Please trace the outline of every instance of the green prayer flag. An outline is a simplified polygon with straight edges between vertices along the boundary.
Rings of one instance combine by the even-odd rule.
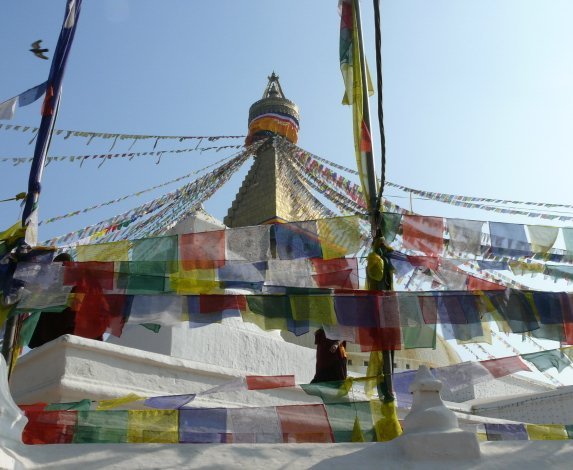
[[[62,403],[55,403],[47,405],[45,408],[46,411],[58,410],[67,411],[89,411],[91,406],[91,400],[85,399],[78,402]]]
[[[394,240],[399,230],[402,216],[401,214],[393,213],[386,213],[386,212],[382,214],[381,229],[386,243],[392,243]]]
[[[32,337],[37,325],[41,315],[42,311],[37,311],[32,313],[22,322],[22,326],[20,330],[18,341],[19,346],[23,348],[28,345]],[[55,312],[54,315],[58,315]]]
[[[160,331],[161,327],[161,325],[152,323],[142,323],[140,325],[151,331],[155,332],[153,333],[157,333]]]
[[[73,441],[75,443],[124,443],[128,442],[127,436],[128,422],[128,410],[109,410],[107,411],[79,411],[76,430]]]
[[[521,357],[525,360],[534,364],[536,368],[542,372],[554,367],[560,372],[567,366],[571,365],[571,362],[568,357],[559,350],[551,350],[547,351],[544,351],[537,353],[522,354]]]

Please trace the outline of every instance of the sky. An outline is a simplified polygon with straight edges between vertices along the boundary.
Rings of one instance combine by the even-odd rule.
[[[387,180],[417,189],[482,197],[568,204],[573,203],[573,138],[573,27],[573,2],[563,0],[382,0],[383,90],[387,151]],[[245,135],[249,106],[261,97],[272,70],[277,73],[286,96],[298,104],[301,113],[299,147],[345,166],[354,167],[351,109],[342,105],[343,86],[339,66],[339,21],[337,0],[211,0],[84,0],[76,35],[65,76],[57,128],[100,132],[161,135]],[[99,163],[51,163],[45,170],[40,204],[40,221],[158,185],[229,156],[232,152],[206,152],[164,156],[160,161],[147,157]],[[47,79],[50,62],[39,59],[28,51],[33,40],[42,39],[51,59],[65,12],[65,0],[4,0],[0,6],[0,55],[3,63],[0,78],[0,102]],[[42,240],[90,225],[177,188],[177,184],[102,209],[39,227]],[[412,210],[425,215],[543,224],[542,220],[464,209],[413,198]],[[112,141],[53,138],[50,156],[109,154]],[[27,190],[28,166],[0,162],[0,200]],[[31,157],[30,135],[0,130],[0,157]],[[205,207],[213,216],[223,219],[248,168],[244,167]],[[372,72],[375,68],[372,2],[361,1],[367,54]],[[12,125],[38,126],[40,101],[17,110]],[[7,226],[19,219],[21,208],[15,201],[0,203],[0,225]],[[392,201],[410,208],[410,200],[398,191],[388,187],[384,192]],[[131,151],[151,151],[154,142],[137,142]],[[189,147],[163,141],[156,150]],[[126,152],[132,142],[117,143],[112,152]],[[374,131],[378,158],[378,132]]]

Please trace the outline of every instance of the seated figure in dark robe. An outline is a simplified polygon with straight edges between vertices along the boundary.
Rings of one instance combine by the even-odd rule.
[[[345,349],[346,345],[346,341],[332,340],[327,338],[324,330],[321,328],[315,332],[315,343],[317,347],[316,360],[316,370],[315,375],[311,383],[335,381],[345,380],[347,376],[347,357]]]

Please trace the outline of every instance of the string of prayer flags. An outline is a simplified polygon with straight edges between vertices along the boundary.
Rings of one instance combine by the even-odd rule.
[[[46,165],[60,162],[79,163],[81,168],[86,161],[93,160],[101,160],[98,166],[99,169],[106,160],[125,159],[131,160],[137,157],[159,157],[157,164],[164,155],[169,155],[196,152],[202,153],[212,151],[218,152],[229,149],[242,149],[244,145],[223,145],[221,146],[197,147],[182,149],[161,150],[157,151],[117,153],[97,154],[82,155],[52,156],[46,157]],[[33,158],[27,157],[1,157],[0,162],[10,162],[15,166],[21,165],[31,162]],[[207,169],[222,161],[206,166]],[[178,177],[177,182],[185,178],[183,177]],[[196,174],[202,170],[198,170],[190,174]],[[226,160],[231,157],[227,157],[221,161]]]
[[[254,408],[184,408],[176,410],[161,410],[49,411],[37,406],[21,406],[28,420],[22,436],[24,444],[137,443],[320,443],[384,441],[385,433],[380,400],[355,402],[338,402],[325,404],[291,405]],[[485,438],[490,441],[533,440],[564,440],[573,438],[573,426],[560,424],[492,423],[485,422],[483,426],[485,430]]]
[[[176,140],[182,142],[188,140],[205,140],[211,142],[217,141],[223,139],[244,139],[245,135],[187,136],[146,135],[142,134],[132,134],[110,133],[74,130],[54,129],[53,133],[57,136],[64,135],[64,140],[73,137],[88,138],[88,144],[95,138],[110,139],[123,141],[124,140],[136,141],[141,140],[154,140],[156,143],[163,140]],[[0,129],[24,132],[37,132],[38,128],[32,126],[14,125],[0,125]]]
[[[138,197],[146,193],[174,183],[180,181],[189,179],[192,176],[200,173],[210,168],[223,164],[224,162],[233,157],[227,157],[225,158],[205,167],[177,178],[154,186],[131,194],[114,199],[98,204],[90,206],[81,210],[77,210],[72,212],[40,221],[38,225],[46,224],[56,222],[56,221],[68,218],[97,209],[123,201],[132,197]],[[47,157],[47,161],[49,162],[51,157]]]
[[[360,36],[355,0],[340,0],[339,7],[341,19],[340,26],[340,63],[345,89],[343,104],[352,105],[353,115],[354,137],[357,167],[363,193],[367,201],[371,201],[374,195],[369,194],[369,187],[367,183],[367,154],[372,152],[372,143],[370,133],[370,123],[365,120],[364,111],[364,100],[374,93],[367,65],[363,62],[364,58],[360,52],[362,38]],[[362,76],[365,72],[366,77]],[[366,83],[366,89],[363,88]]]
[[[411,192],[429,199],[437,199],[445,201],[456,200],[459,205],[470,202],[488,202],[498,204],[523,205],[530,205],[549,208],[557,207],[568,208],[573,208],[573,205],[524,201],[508,200],[479,197],[473,197],[424,191],[414,189],[387,181],[384,183],[406,192]],[[306,151],[287,142],[283,139],[277,138],[280,143],[295,150],[299,153],[312,157],[312,159],[320,161],[340,170],[344,171],[348,173],[358,175],[357,171]]]

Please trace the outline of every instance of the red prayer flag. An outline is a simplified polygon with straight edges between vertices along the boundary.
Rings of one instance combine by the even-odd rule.
[[[563,315],[564,339],[563,344],[568,345],[573,345],[573,294],[563,293],[561,296],[561,302]]]
[[[426,295],[424,296],[419,296],[418,300],[424,321],[425,324],[432,324],[432,325],[437,323],[437,311],[436,298],[432,295]]]
[[[334,438],[324,405],[320,404],[314,405],[300,405],[278,406],[276,408],[280,423],[283,436],[283,442],[288,443],[299,443],[303,442],[324,443],[330,443],[334,442]]]
[[[495,378],[497,378],[513,374],[519,371],[532,371],[519,356],[511,356],[509,357],[480,361],[480,364],[484,366],[491,374]]]
[[[357,342],[360,344],[361,352],[365,352],[389,350],[401,350],[401,339],[400,328],[377,328],[357,327],[356,330]]]
[[[244,295],[221,295],[217,294],[213,295],[199,295],[199,313],[212,313],[221,312],[225,310],[231,310],[246,311],[247,305],[246,299]]]
[[[64,275],[63,284],[75,286],[81,285],[84,289],[90,286],[97,286],[101,289],[106,290],[112,290],[114,281],[114,262],[91,262],[64,262]]]
[[[211,269],[225,265],[225,230],[219,230],[217,231],[191,233],[180,235],[179,240],[179,252],[183,270],[204,269]]]
[[[345,289],[358,289],[358,264],[356,258],[340,258],[325,260],[318,258],[311,258],[313,268],[316,273],[312,275],[318,287]]]
[[[491,290],[504,290],[507,288],[500,284],[484,280],[470,275],[468,278],[467,288],[471,291],[476,290],[486,291]]]
[[[28,421],[22,435],[22,439],[25,444],[63,444],[72,443],[77,423],[77,411],[29,411],[25,413]]]
[[[444,219],[440,217],[433,217],[410,215],[404,215],[402,219],[403,231],[403,243],[406,248],[422,252],[429,255],[438,255],[442,253],[444,245],[443,241],[444,223]]]
[[[409,263],[416,267],[425,267],[434,271],[439,270],[440,260],[437,256],[415,256],[407,255],[407,259]]]
[[[260,390],[295,386],[295,375],[281,375],[279,376],[246,376],[246,382],[248,390]]]

